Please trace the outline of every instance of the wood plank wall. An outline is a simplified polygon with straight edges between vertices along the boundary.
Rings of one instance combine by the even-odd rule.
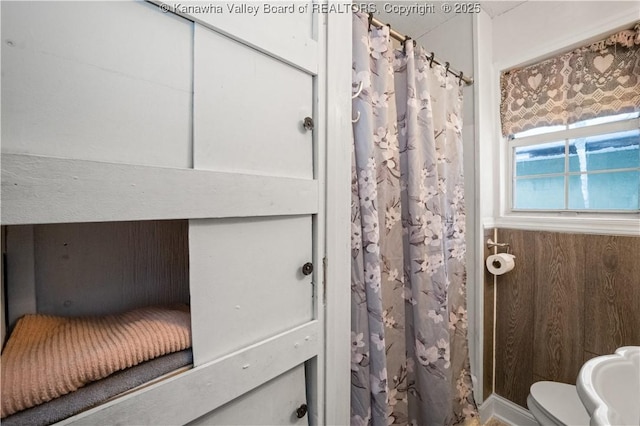
[[[7,298],[11,300],[9,311],[9,328],[23,314],[37,312],[43,314],[66,316],[101,315],[112,314],[143,306],[179,303],[190,303],[189,276],[188,220],[156,221],[48,224],[10,226],[6,228],[7,240],[13,235],[12,246],[7,245]],[[31,253],[31,265],[19,263],[24,253]],[[23,238],[22,230],[32,228],[26,234],[30,239]],[[23,291],[27,286],[33,286],[33,291]]]
[[[497,292],[495,393],[525,407],[529,388],[535,381],[548,380],[574,384],[580,368],[585,361],[595,356],[613,353],[616,348],[627,345],[640,345],[640,237],[593,235],[505,229],[498,229],[498,241],[511,243],[511,251],[516,257],[516,268],[508,273],[498,277],[494,290],[493,275],[485,273],[485,330],[493,330],[493,290]],[[485,342],[485,394],[490,395],[491,379],[492,342]],[[485,239],[493,236],[493,229],[485,231]]]

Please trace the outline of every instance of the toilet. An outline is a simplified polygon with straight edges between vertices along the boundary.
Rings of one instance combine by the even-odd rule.
[[[576,386],[562,383],[546,381],[541,381],[533,384],[530,389],[530,393],[527,399],[527,405],[531,413],[540,425],[545,426],[557,426],[576,425],[585,426],[590,424],[590,417],[586,409],[582,403],[577,393]]]

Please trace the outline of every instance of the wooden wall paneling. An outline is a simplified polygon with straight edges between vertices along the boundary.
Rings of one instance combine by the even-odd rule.
[[[4,227],[6,234],[6,276],[7,322],[9,332],[21,316],[37,312],[36,297],[35,259],[34,238],[34,225],[22,225],[20,226]]]
[[[0,229],[1,239],[1,248],[0,253],[2,254],[2,258],[0,260],[0,320],[0,350],[4,348],[5,337],[7,333],[7,327],[5,301],[5,254],[6,253],[5,234],[6,227],[1,225]]]
[[[483,393],[485,401],[493,391],[493,371],[494,365],[493,360],[494,318],[494,296],[495,292],[494,281],[494,275],[489,272],[485,265],[484,270],[484,301],[483,324]],[[484,234],[484,241],[486,242],[488,238],[493,238],[494,229],[485,229]],[[494,251],[489,249],[485,243],[484,248],[483,259],[485,259]]]
[[[589,360],[604,354],[595,354],[591,352],[585,350],[583,353],[583,364]]]
[[[147,305],[181,303],[189,303],[189,273],[187,221],[146,221],[142,222],[118,222],[38,225],[34,226],[36,299],[38,313],[66,316],[105,315]]]
[[[516,257],[516,267],[511,271],[498,277],[496,289],[498,302],[497,307],[496,351],[496,393],[526,408],[526,400],[530,387],[533,382],[533,350],[532,339],[534,332],[534,304],[536,269],[534,263],[528,257],[529,250],[534,246],[535,232],[507,229],[498,229],[498,241],[511,244],[511,251]]]
[[[574,384],[583,359],[584,311],[584,253],[585,235],[545,232],[538,232],[535,236],[535,252],[526,259],[534,263],[536,270],[535,309],[535,330],[533,343],[534,351],[534,373],[555,381]]]
[[[573,383],[583,363],[595,356],[609,354],[619,347],[626,345],[640,345],[640,277],[640,237],[606,236],[499,229],[499,241],[511,243],[512,251],[516,256],[516,269],[498,278],[497,292],[498,302],[497,312],[496,393],[524,406],[530,384],[541,379]],[[489,297],[491,289],[485,284],[485,298]],[[485,340],[485,358],[490,354],[486,345],[491,344]],[[485,331],[489,326],[489,320],[485,315]]]
[[[590,236],[588,244],[584,247],[586,263],[589,269],[586,275],[586,286],[585,309],[586,314],[585,349],[595,354],[611,354],[619,347],[627,345],[640,345],[640,237],[604,236]]]
[[[546,377],[541,376],[534,373],[533,376],[533,383],[541,381],[549,381],[552,380]]]

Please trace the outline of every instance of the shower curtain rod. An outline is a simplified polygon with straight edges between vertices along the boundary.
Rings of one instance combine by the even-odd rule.
[[[390,25],[383,22],[374,17],[372,13],[369,13],[369,23],[381,28],[385,26],[389,26],[390,35],[395,39],[403,43],[411,39],[411,37],[404,35],[393,29]],[[463,74],[463,72],[458,72],[450,68],[449,67],[449,63],[445,62],[446,71],[462,80],[467,85],[471,85],[475,82],[472,77],[468,77]],[[431,57],[428,59],[437,64],[444,65],[436,59],[433,52],[431,52]]]

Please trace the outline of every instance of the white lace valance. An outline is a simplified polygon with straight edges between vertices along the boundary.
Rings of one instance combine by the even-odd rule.
[[[596,117],[640,110],[640,21],[633,29],[622,31],[598,42],[520,69],[514,69],[501,74],[501,110],[502,132],[505,136],[536,127],[554,125],[564,125],[587,119]]]

